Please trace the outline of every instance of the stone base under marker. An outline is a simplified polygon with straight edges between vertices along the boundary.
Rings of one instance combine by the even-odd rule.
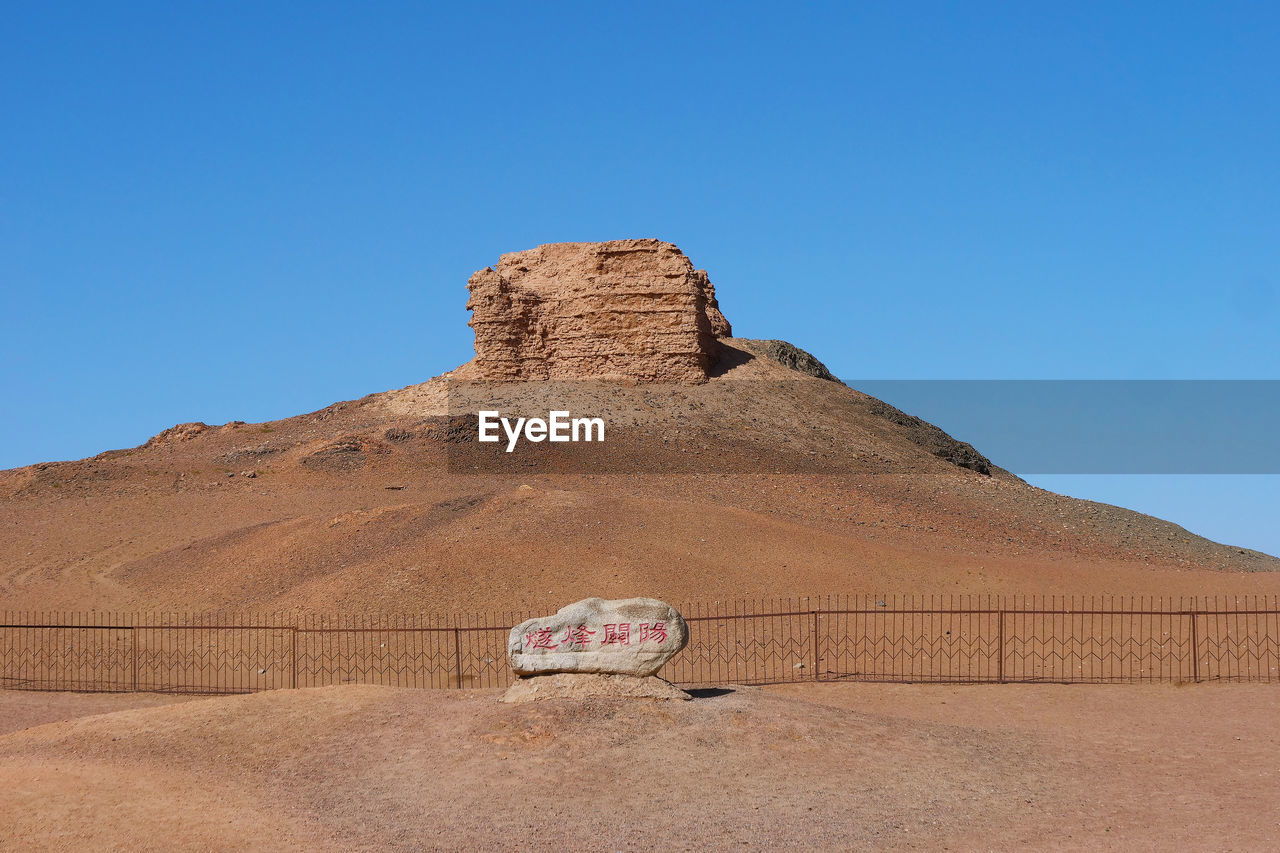
[[[630,675],[585,673],[557,673],[519,678],[500,698],[503,703],[519,703],[549,699],[579,699],[591,697],[636,698],[671,700],[688,700],[692,698],[689,694],[657,676],[639,677]]]

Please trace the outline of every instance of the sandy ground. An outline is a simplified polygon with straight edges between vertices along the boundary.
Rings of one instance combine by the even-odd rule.
[[[760,849],[781,845],[815,849],[1273,850],[1280,831],[1280,690],[1275,685],[949,686],[842,684],[703,692],[692,703],[592,699],[502,706],[495,691],[420,691],[354,686],[195,700],[150,696],[78,697],[0,692],[0,815],[5,849],[583,849]]]
[[[101,693],[33,692],[0,690],[0,735],[50,723],[62,722],[129,709],[162,706],[197,700],[199,696],[151,693]]]

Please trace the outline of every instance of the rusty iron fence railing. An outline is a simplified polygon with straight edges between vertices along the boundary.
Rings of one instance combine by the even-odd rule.
[[[829,596],[684,605],[680,608],[690,626],[690,643],[659,675],[687,687],[813,681],[986,682],[1280,681],[1280,600],[1275,596],[1171,598],[936,596]],[[13,689],[85,691],[145,691],[219,694],[355,683],[428,688],[503,687],[512,681],[505,654],[508,631],[529,615],[513,612],[452,616],[49,613],[5,612],[0,627],[0,686]]]

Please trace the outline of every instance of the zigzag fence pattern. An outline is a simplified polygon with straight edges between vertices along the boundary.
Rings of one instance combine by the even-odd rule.
[[[815,681],[960,682],[1107,682],[1280,681],[1280,599],[1261,596],[1183,599],[1090,597],[882,596],[831,596],[723,603],[692,603],[680,608],[691,628],[690,644],[659,675],[687,687]],[[529,615],[515,612],[450,617],[414,616],[56,613],[5,612],[0,629],[0,686],[17,690],[142,691],[219,694],[355,683],[428,688],[503,687],[512,681],[505,654],[508,631]]]

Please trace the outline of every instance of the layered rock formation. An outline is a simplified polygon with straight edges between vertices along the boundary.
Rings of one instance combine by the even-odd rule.
[[[498,266],[476,272],[468,281],[470,324],[475,332],[476,365],[482,376],[494,380],[528,380],[623,378],[640,381],[695,383],[705,381],[715,356],[717,338],[731,335],[730,325],[720,311],[707,272],[697,269],[675,245],[653,239],[629,239],[597,243],[550,244],[501,256]]]

